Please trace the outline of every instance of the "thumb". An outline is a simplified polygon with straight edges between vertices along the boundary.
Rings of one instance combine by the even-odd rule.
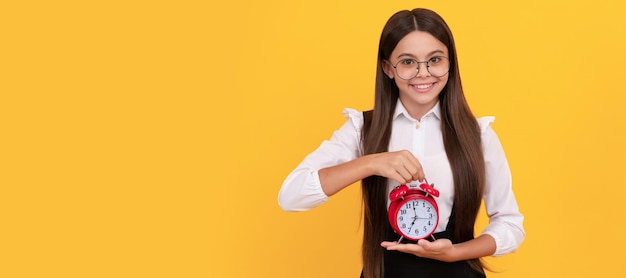
[[[419,239],[421,240],[418,240],[417,244],[422,247],[426,249],[431,245],[431,241],[430,243],[429,241],[424,239]]]

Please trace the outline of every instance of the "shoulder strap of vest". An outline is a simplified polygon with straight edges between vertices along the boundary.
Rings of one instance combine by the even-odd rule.
[[[371,127],[372,116],[373,114],[373,110],[362,111],[364,121],[362,129],[363,135],[362,133],[363,139]]]
[[[363,111],[362,113],[364,117],[365,121],[371,120],[372,115],[373,111],[374,110],[366,110],[368,111]]]

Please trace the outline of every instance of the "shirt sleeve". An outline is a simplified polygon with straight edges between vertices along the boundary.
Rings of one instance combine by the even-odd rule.
[[[347,120],[339,129],[334,132],[329,140],[323,141],[319,147],[311,153],[305,157],[303,161],[289,174],[283,183],[278,196],[278,203],[281,208],[286,211],[302,211],[310,209],[325,203],[328,199],[321,187],[318,172],[321,169],[350,161],[358,157],[360,150],[360,134],[363,123],[363,114],[353,109],[345,108],[343,113]]]
[[[481,127],[483,147],[486,170],[486,180],[484,198],[486,212],[489,218],[489,223],[482,233],[493,237],[496,242],[496,250],[493,256],[501,256],[516,251],[519,247],[525,238],[525,232],[523,226],[524,217],[520,212],[512,187],[512,181],[510,169],[502,146],[495,132],[491,127],[495,117],[483,117],[478,120]]]

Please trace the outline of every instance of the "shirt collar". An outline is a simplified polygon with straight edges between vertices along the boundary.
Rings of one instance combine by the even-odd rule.
[[[402,103],[399,98],[398,98],[395,110],[393,117],[394,121],[398,116],[402,115],[407,118],[409,119],[413,119],[408,112]],[[440,103],[438,100],[434,107],[425,114],[422,118],[426,117],[432,114],[433,115],[438,119],[441,119],[441,114]]]

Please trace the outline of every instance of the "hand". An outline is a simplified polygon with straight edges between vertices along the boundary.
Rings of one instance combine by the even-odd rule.
[[[371,159],[370,166],[375,174],[376,175],[392,179],[401,184],[405,184],[414,181],[422,181],[425,177],[421,164],[413,154],[407,150],[402,150],[402,151],[378,153],[371,155]]]
[[[415,255],[420,257],[433,259],[447,262],[451,262],[455,261],[454,256],[455,247],[449,239],[440,239],[430,242],[424,239],[420,239],[416,244],[400,244],[396,242],[388,242],[386,241],[381,243],[382,247],[388,250],[394,250]]]

